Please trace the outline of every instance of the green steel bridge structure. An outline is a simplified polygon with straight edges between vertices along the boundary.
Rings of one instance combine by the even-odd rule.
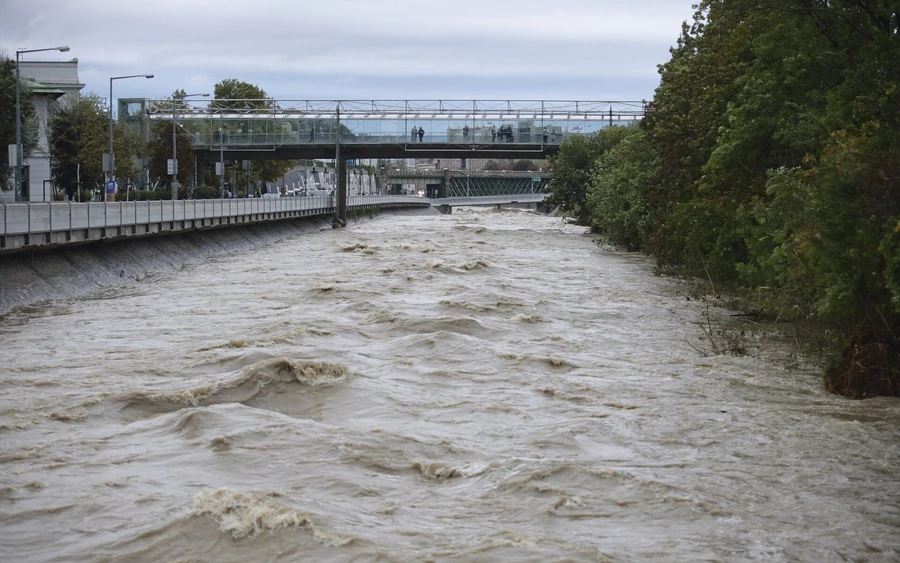
[[[426,196],[432,198],[477,197],[519,194],[533,194],[543,192],[550,182],[551,174],[546,171],[441,170],[392,170],[385,174],[385,182],[391,187],[390,193],[399,194],[401,185],[413,185],[421,188]]]

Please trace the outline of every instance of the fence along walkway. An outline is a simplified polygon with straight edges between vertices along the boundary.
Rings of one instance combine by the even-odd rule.
[[[51,202],[0,204],[0,253],[48,245],[57,245],[179,231],[186,231],[231,224],[271,221],[306,216],[326,216],[335,214],[336,202],[333,196],[315,197],[221,199],[199,200],[170,200],[127,202]],[[428,199],[412,196],[356,196],[348,198],[348,208],[352,210],[397,207],[426,207],[432,205]]]

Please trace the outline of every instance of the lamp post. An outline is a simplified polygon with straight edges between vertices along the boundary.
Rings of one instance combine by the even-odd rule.
[[[15,167],[15,200],[20,202],[22,194],[21,190],[23,150],[22,151],[21,131],[20,87],[19,73],[20,59],[21,54],[48,51],[54,51],[67,52],[70,50],[68,46],[59,46],[61,47],[34,49],[21,49],[16,51],[16,74],[15,78],[16,94],[16,141],[15,158],[16,162]]]
[[[109,108],[109,152],[107,158],[107,162],[104,162],[104,168],[108,173],[108,183],[113,181],[115,166],[115,162],[113,148],[113,81],[122,79],[137,78],[143,77],[149,79],[153,78],[154,74],[139,74],[137,75],[131,75],[114,77],[110,77]],[[107,196],[109,188],[107,185]]]
[[[173,131],[172,140],[173,148],[172,171],[173,180],[172,181],[172,199],[177,201],[178,188],[179,186],[177,178],[178,169],[177,154],[177,143],[176,139],[177,123],[177,113],[178,105],[177,100],[182,100],[188,97],[194,97],[199,96],[208,97],[210,93],[199,93],[197,94],[187,94],[180,96],[173,96]]]

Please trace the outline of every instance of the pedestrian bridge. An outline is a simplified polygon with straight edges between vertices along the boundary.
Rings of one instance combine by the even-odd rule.
[[[120,100],[119,111],[120,121],[133,128],[146,126],[147,122],[172,121],[188,135],[201,160],[335,158],[339,149],[341,158],[503,158],[540,157],[555,153],[560,143],[573,136],[589,134],[606,127],[628,124],[643,119],[647,103],[640,101],[469,100],[318,100],[282,100],[262,99],[205,101],[180,99],[147,100]]]

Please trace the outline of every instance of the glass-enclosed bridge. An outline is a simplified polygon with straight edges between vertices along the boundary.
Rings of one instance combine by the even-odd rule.
[[[589,134],[611,126],[630,124],[643,118],[647,107],[645,101],[479,100],[285,100],[263,99],[233,100],[119,100],[120,119],[149,133],[149,121],[172,120],[191,137],[199,171],[208,162],[231,160],[290,159],[335,159],[342,168],[346,159],[389,158],[431,158],[540,159],[557,152],[560,143],[573,136]]]

